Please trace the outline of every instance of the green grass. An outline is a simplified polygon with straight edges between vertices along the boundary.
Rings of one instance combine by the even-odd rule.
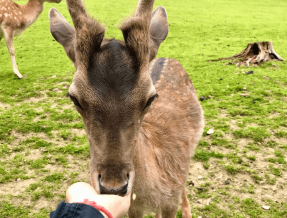
[[[228,61],[210,61],[218,58],[227,57],[241,52],[248,43],[259,41],[272,41],[276,51],[282,58],[287,58],[286,25],[286,12],[287,2],[283,0],[274,1],[264,0],[259,3],[254,0],[220,0],[184,1],[157,0],[155,6],[162,5],[167,9],[169,20],[169,35],[161,46],[157,56],[177,59],[183,65],[193,82],[198,97],[203,96],[210,98],[201,102],[205,116],[205,130],[191,161],[186,190],[190,200],[193,218],[202,217],[268,218],[287,217],[287,199],[277,197],[286,192],[287,152],[287,89],[286,62],[266,63],[257,67],[248,68],[231,65],[222,65]],[[50,33],[47,14],[50,7],[55,7],[71,22],[65,1],[58,4],[45,3],[45,9],[36,22],[22,35],[15,38],[16,58],[20,73],[27,76],[24,80],[19,80],[14,76],[10,59],[4,41],[0,41],[0,208],[0,217],[46,217],[64,197],[67,187],[77,181],[89,181],[89,145],[85,135],[79,134],[84,128],[80,115],[76,112],[66,94],[73,78],[74,67],[59,44],[55,42]],[[133,12],[137,4],[137,0],[121,0],[99,1],[85,0],[90,15],[96,17],[107,26],[106,37],[124,39],[121,33],[115,25]],[[240,96],[245,86],[250,96],[246,97]],[[209,204],[199,204],[198,199],[210,200]],[[270,210],[263,210],[261,205],[270,205]],[[210,129],[214,129],[214,134],[210,135],[205,134]],[[253,70],[255,74],[245,75],[248,70]],[[16,3],[24,4],[28,0],[21,0]],[[194,181],[194,187],[189,185],[189,181]],[[258,191],[262,194],[263,198],[258,198]],[[180,210],[176,217],[182,217]],[[276,196],[272,191],[275,186]],[[198,180],[199,175],[204,178]]]

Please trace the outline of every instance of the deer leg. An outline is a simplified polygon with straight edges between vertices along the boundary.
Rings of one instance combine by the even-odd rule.
[[[11,58],[13,69],[14,74],[20,79],[24,78],[20,73],[17,66],[15,56],[15,50],[13,40],[13,30],[9,29],[5,29],[4,31],[3,29],[4,37],[5,41]]]
[[[177,204],[171,204],[173,205],[166,206],[162,208],[162,218],[175,218],[176,216],[178,207]]]
[[[155,218],[162,218],[161,209],[159,207],[156,212]]]
[[[130,207],[130,210],[128,212],[128,217],[131,218],[143,218],[143,211],[141,210],[132,210]]]
[[[191,218],[191,213],[189,201],[186,194],[185,187],[183,188],[182,197],[182,218]]]

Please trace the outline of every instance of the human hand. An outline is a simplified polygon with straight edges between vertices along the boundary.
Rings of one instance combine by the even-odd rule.
[[[66,203],[81,202],[85,201],[84,200],[84,199],[88,199],[90,201],[94,201],[99,205],[103,206],[104,207],[112,214],[114,218],[122,218],[128,212],[130,205],[131,196],[131,192],[125,196],[123,197],[115,195],[98,195],[92,186],[88,184],[83,182],[79,182],[74,184],[67,189],[66,196]],[[102,214],[106,217],[107,217],[103,212]]]

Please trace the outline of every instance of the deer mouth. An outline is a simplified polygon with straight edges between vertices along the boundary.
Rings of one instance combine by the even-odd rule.
[[[115,195],[122,196],[122,197],[130,193],[132,189],[134,181],[135,175],[134,171],[132,171],[127,174],[127,179],[125,184],[115,187],[107,187],[107,185],[101,181],[101,174],[98,174],[97,179],[92,179],[91,184],[93,186],[97,193],[101,195],[102,194]]]

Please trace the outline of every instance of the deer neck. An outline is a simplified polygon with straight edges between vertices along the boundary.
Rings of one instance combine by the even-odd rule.
[[[23,11],[25,18],[26,22],[26,27],[27,27],[33,24],[37,19],[42,12],[44,8],[44,0],[29,0],[29,2],[25,5],[23,7]]]

